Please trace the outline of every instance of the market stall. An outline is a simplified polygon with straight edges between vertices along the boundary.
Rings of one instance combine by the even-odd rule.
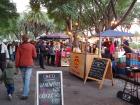
[[[105,79],[108,79],[112,81],[112,86],[113,84],[113,76],[112,72],[111,63],[110,59],[102,58],[99,57],[99,55],[92,54],[88,53],[86,54],[86,58],[84,53],[73,53],[75,52],[71,53],[70,68],[69,72],[83,79],[85,84],[87,80],[88,79],[93,80],[98,82],[99,86],[99,89],[101,89]]]
[[[103,82],[105,79],[109,79],[112,80],[112,86],[113,84],[113,78],[112,67],[112,63],[110,58],[102,58],[101,55],[101,41],[102,37],[115,37],[119,38],[123,36],[132,36],[132,34],[130,33],[123,32],[111,30],[107,30],[107,31],[100,33],[99,51],[98,54],[96,54],[88,53],[88,47],[87,42],[85,42],[85,46],[80,48],[84,48],[84,50],[81,49],[81,52],[78,48],[76,53],[74,48],[74,52],[71,53],[70,66],[70,73],[71,73],[85,80],[85,83],[87,79],[95,80],[96,81],[100,84],[99,89],[103,88],[102,87]],[[117,56],[117,59],[121,58],[124,53],[124,51],[118,51],[120,52],[115,52],[116,55],[114,56]],[[97,42],[96,44],[98,44]]]
[[[94,57],[98,57],[98,55],[96,55],[88,53],[86,56],[86,60],[84,60],[85,58],[85,54],[84,53],[80,53],[72,52],[71,54],[70,67],[70,71],[69,69],[70,73],[71,73],[83,79],[84,79],[85,73],[85,69],[87,74],[87,72],[89,72],[92,62]],[[85,64],[86,62],[86,66]]]
[[[65,46],[65,48],[60,48],[62,49],[59,48],[59,51],[61,52],[56,51],[57,54],[55,55],[60,56],[55,58],[57,58],[56,61],[55,60],[57,66],[69,66],[70,64],[69,65],[70,61],[70,54],[71,50],[72,49],[68,48],[68,46]],[[57,46],[59,46],[58,43],[60,44],[61,43],[65,41],[69,42],[69,38],[70,40],[69,36],[63,33],[52,33],[50,34],[41,36],[38,38],[44,40],[49,41],[47,40],[53,41],[57,43]]]
[[[126,66],[126,56],[124,54],[128,52],[126,52],[123,50],[122,50],[124,46],[119,45],[116,49],[114,55],[113,53],[114,61],[112,61],[112,65],[114,69],[112,70],[116,69],[115,70],[114,72],[118,74],[124,74],[124,69]],[[132,33],[124,32],[113,30],[107,30],[105,31],[100,33],[100,51],[101,49],[101,41],[103,37],[116,38],[128,37],[132,37],[134,35]],[[127,50],[128,48],[131,49],[127,46],[124,47],[128,47]],[[122,45],[122,42],[121,43]]]

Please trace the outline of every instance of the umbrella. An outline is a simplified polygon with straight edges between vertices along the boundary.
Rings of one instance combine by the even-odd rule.
[[[40,39],[45,39],[43,40],[48,39],[69,39],[69,38],[66,34],[62,33],[53,33],[49,34],[45,36],[41,36]]]
[[[134,35],[131,33],[118,31],[112,30],[107,30],[105,31],[100,33],[100,36],[103,37],[119,37],[126,36],[130,37]]]

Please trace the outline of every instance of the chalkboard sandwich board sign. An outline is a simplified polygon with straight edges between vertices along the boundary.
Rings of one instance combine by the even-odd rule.
[[[36,91],[37,93],[37,105],[64,105],[63,96],[63,86],[62,75],[62,71],[37,71],[37,77],[36,75],[37,79],[36,78],[37,86]]]
[[[104,79],[111,79],[112,81],[112,86],[113,84],[113,76],[112,71],[111,60],[110,59],[102,58],[94,58],[90,69],[87,73],[85,79],[85,83],[87,79],[95,80],[99,82],[100,84],[99,88],[100,88],[101,90],[102,86]]]
[[[90,71],[88,75],[88,77],[95,78],[101,80],[102,80],[105,70],[107,66],[108,61],[109,60],[105,59],[94,58],[94,62],[92,64]]]

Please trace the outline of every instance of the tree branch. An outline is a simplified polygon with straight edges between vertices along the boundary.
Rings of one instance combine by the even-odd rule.
[[[114,29],[122,23],[126,18],[129,14],[133,8],[135,4],[137,1],[138,0],[133,0],[131,4],[128,9],[119,22],[111,27],[111,29]]]
[[[94,0],[95,4],[99,7],[100,12],[102,13],[105,18],[106,18],[106,14],[105,13],[102,9],[100,5],[97,0]]]
[[[111,0],[110,4],[111,2],[111,5],[112,11],[114,15],[115,19],[117,19],[117,15],[115,10],[115,6],[113,2],[115,0]]]

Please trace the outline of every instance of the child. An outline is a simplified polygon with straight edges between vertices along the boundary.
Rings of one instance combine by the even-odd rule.
[[[12,96],[14,92],[14,76],[15,74],[14,65],[10,60],[7,64],[7,67],[2,74],[2,77],[1,75],[0,80],[4,82],[6,89],[7,87],[7,91],[8,99],[11,100],[12,100]]]

